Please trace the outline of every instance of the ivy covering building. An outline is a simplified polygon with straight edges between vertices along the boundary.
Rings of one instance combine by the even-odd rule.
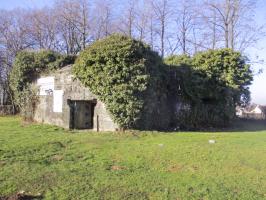
[[[240,53],[227,49],[213,50],[199,53],[191,57],[186,55],[169,57],[164,60],[147,45],[137,40],[121,35],[113,35],[95,42],[80,53],[73,65],[73,59],[64,57],[53,52],[23,52],[18,55],[11,76],[11,84],[18,107],[34,120],[54,124],[68,128],[103,130],[134,129],[147,130],[197,129],[204,127],[224,126],[228,125],[235,115],[235,106],[249,103],[249,86],[252,80],[252,72],[244,57]]]

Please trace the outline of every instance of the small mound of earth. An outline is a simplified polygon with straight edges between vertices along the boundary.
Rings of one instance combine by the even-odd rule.
[[[10,196],[2,197],[0,195],[0,200],[33,200],[42,199],[42,197],[43,196],[39,195],[36,196],[23,193],[18,193]]]
[[[122,170],[126,169],[126,167],[120,166],[113,165],[115,166],[111,166],[111,170],[113,171]]]

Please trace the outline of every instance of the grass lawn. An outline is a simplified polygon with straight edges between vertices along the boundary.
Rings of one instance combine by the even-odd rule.
[[[194,133],[190,132],[182,133],[171,133],[145,132],[135,135],[130,134],[100,133],[102,134],[84,132],[74,133],[53,126],[41,125],[23,125],[18,118],[0,117],[0,198],[14,194],[21,190],[33,194],[41,193],[44,199],[82,199],[86,200],[99,199],[171,199],[175,200],[192,199],[207,199],[214,200],[219,199],[223,200],[232,199],[266,199],[266,131],[210,133]],[[218,142],[214,144],[208,143],[208,139],[214,139]]]

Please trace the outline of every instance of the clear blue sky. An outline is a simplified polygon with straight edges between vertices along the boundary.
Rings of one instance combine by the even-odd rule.
[[[24,8],[38,8],[51,5],[54,1],[52,0],[0,0],[0,8],[3,9],[11,9],[23,7]]]
[[[259,75],[254,77],[254,80],[252,86],[250,87],[251,91],[252,102],[260,104],[266,105],[266,36],[264,36],[258,43],[256,47],[257,48],[252,48],[247,51],[250,56],[250,58],[258,56],[260,60],[261,58],[265,62],[261,65],[255,64],[254,63],[253,68],[257,70],[257,69],[261,68],[265,71],[263,73]],[[266,24],[266,11],[265,13],[266,7],[266,1],[264,0],[259,0],[258,3],[255,15],[256,20],[259,25],[261,25]]]
[[[258,55],[259,59],[260,59],[265,61],[265,63],[263,64],[255,64],[253,65],[253,69],[257,70],[263,67],[264,71],[263,73],[259,75],[254,77],[254,79],[253,83],[250,88],[251,92],[252,102],[260,104],[266,105],[266,36],[259,41],[259,42],[256,46],[256,48],[251,48],[246,51],[251,59],[257,57]],[[11,9],[20,7],[27,8],[38,8],[51,5],[53,1],[54,0],[0,0],[0,8],[3,9]],[[254,14],[255,14],[255,18],[257,22],[259,25],[266,24],[266,1],[264,0],[258,0],[258,4]]]

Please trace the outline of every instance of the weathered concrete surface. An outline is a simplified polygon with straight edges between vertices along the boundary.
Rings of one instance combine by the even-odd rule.
[[[118,129],[118,126],[113,121],[109,113],[106,109],[104,104],[98,99],[98,97],[91,93],[88,88],[86,88],[82,85],[80,81],[76,80],[75,79],[71,72],[71,66],[67,66],[55,72],[48,75],[54,77],[54,90],[63,90],[63,97],[62,112],[54,112],[53,105],[54,99],[54,95],[52,91],[49,95],[39,96],[39,102],[36,108],[34,116],[34,120],[38,122],[55,125],[63,127],[67,129],[71,128],[71,112],[69,104],[69,101],[93,101],[97,103],[94,109],[93,122],[93,130],[106,131],[114,131]]]

